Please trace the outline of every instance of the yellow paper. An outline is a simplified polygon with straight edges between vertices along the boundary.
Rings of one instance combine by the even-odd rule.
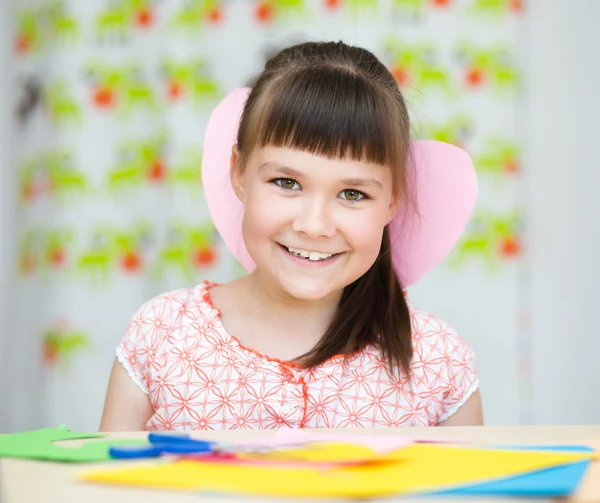
[[[591,458],[592,453],[573,453],[542,451],[509,451],[417,444],[383,456],[388,461],[349,468],[338,468],[330,470],[321,470],[306,468],[285,468],[278,466],[243,465],[180,461],[153,466],[144,466],[108,471],[98,471],[84,475],[83,480],[102,483],[200,491],[211,491],[273,496],[336,497],[376,497],[437,490],[509,477]]]

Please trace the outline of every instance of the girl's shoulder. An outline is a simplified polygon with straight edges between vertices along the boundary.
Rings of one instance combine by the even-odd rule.
[[[208,292],[213,283],[205,281],[196,286],[175,290],[156,295],[141,305],[131,318],[116,350],[117,357],[132,379],[147,395],[154,380],[154,375],[166,367],[169,362],[171,349],[182,345],[191,334],[193,339],[209,325],[215,325],[218,313],[212,304]]]
[[[135,314],[133,318],[148,315],[156,315],[160,314],[163,318],[168,314],[186,314],[195,311],[201,311],[213,307],[209,294],[209,289],[217,284],[208,281],[204,281],[195,286],[187,288],[182,288],[162,293],[151,298],[142,304]]]
[[[429,345],[438,346],[449,343],[468,347],[468,345],[451,325],[432,313],[418,308],[409,303],[409,309],[411,320],[413,343],[418,346]]]
[[[470,397],[479,387],[479,380],[476,364],[475,354],[470,346],[456,331],[452,326],[431,313],[409,306],[411,314],[413,349],[413,359],[411,365],[411,384],[420,397],[433,397],[431,411],[434,416],[434,424],[444,421],[453,415]]]
[[[140,306],[130,319],[126,332],[126,337],[131,340],[142,339],[152,335],[155,340],[158,334],[165,336],[172,333],[174,328],[181,328],[186,325],[193,324],[197,325],[203,321],[215,317],[218,313],[210,300],[209,289],[216,284],[208,281],[204,281],[193,287],[179,289],[159,294],[149,299]]]
[[[419,372],[438,372],[441,367],[451,376],[461,372],[471,373],[475,379],[475,353],[471,347],[458,333],[452,326],[434,314],[409,305],[411,317],[413,349],[414,353],[413,366],[417,368]]]

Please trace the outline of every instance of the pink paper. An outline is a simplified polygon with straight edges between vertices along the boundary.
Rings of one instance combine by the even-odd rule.
[[[413,440],[407,437],[387,437],[344,434],[335,434],[316,432],[287,428],[283,428],[278,430],[276,434],[268,438],[245,441],[235,443],[236,447],[241,447],[273,449],[278,448],[301,446],[311,443],[322,442],[338,442],[349,443],[368,447],[379,453],[385,453],[405,447],[413,443]]]
[[[235,447],[259,448],[270,449],[300,446],[310,443],[323,442],[338,442],[349,443],[364,446],[372,449],[378,453],[385,453],[400,449],[415,443],[470,443],[462,439],[448,437],[442,438],[430,437],[388,436],[352,434],[343,433],[337,434],[325,431],[287,428],[281,428],[272,436],[266,438],[239,442],[235,442]]]

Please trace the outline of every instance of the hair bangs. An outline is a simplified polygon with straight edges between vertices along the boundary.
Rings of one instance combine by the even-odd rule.
[[[401,127],[390,120],[389,108],[396,106],[383,92],[357,72],[345,67],[314,66],[290,72],[271,83],[272,87],[265,95],[265,103],[261,110],[261,115],[255,123],[253,144],[260,147],[273,146],[296,149],[330,158],[341,159],[345,158],[395,167],[403,160]]]

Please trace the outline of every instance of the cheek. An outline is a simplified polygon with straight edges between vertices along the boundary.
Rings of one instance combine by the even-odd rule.
[[[284,222],[283,214],[276,198],[271,197],[264,191],[260,193],[252,193],[247,197],[244,209],[243,226],[244,239],[248,242],[260,238],[268,237],[279,230]]]
[[[366,260],[370,260],[374,261],[377,257],[381,246],[381,242],[386,221],[385,216],[381,212],[375,211],[373,212],[366,212],[354,218],[348,218],[346,225],[346,234],[355,253],[359,254]]]
[[[381,239],[383,235],[383,225],[374,225],[371,220],[370,225],[359,225],[358,221],[351,224],[352,228],[351,233],[347,234],[353,237],[351,244],[354,252],[359,254],[366,260],[375,261],[381,247]]]

